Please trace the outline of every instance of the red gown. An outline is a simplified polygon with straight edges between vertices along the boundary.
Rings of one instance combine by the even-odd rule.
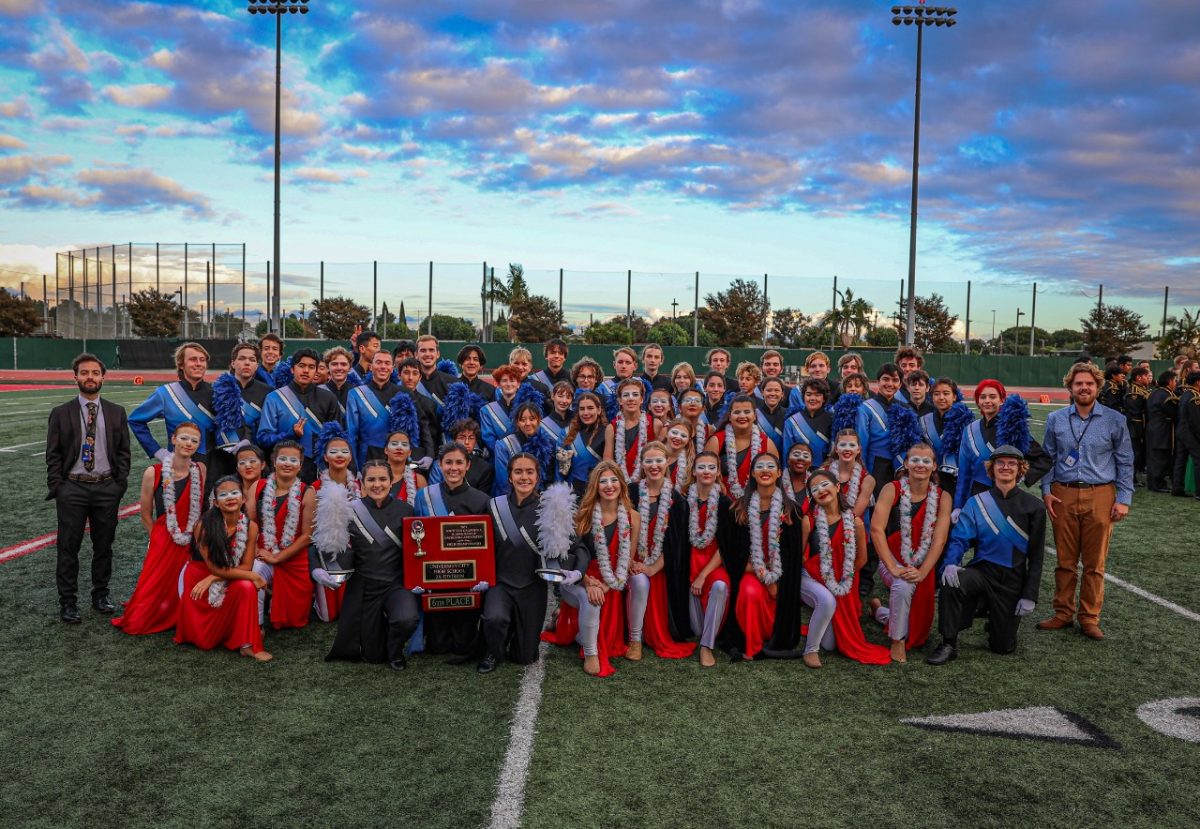
[[[689,569],[689,585],[695,580],[717,550],[717,537],[715,533],[713,539],[705,548],[690,547],[691,551]],[[706,612],[709,594],[713,584],[718,581],[724,581],[728,589],[729,577],[727,572],[722,564],[709,573],[705,581],[699,598],[702,610]],[[707,501],[701,501],[697,508],[699,526],[703,529],[707,516]],[[720,622],[723,626],[724,619]]]
[[[935,573],[931,572],[915,589],[911,602],[907,643],[907,649],[919,648],[927,642],[933,625],[935,598]],[[914,551],[919,547],[927,499],[919,504],[912,517],[912,547]],[[888,546],[895,560],[900,563],[900,534],[898,526],[896,531],[888,535]],[[898,508],[901,496],[900,485],[898,481],[891,484],[894,488],[894,505]],[[944,490],[939,497],[946,497]]]
[[[740,581],[735,610],[736,618],[745,636],[745,659],[752,659],[762,650],[764,643],[771,638],[775,622],[776,600],[747,564],[747,570]],[[763,535],[764,555],[767,551],[769,524],[761,529]]]
[[[301,628],[308,624],[313,603],[314,587],[309,570],[307,554],[302,550],[283,563],[275,565],[271,587],[270,624],[277,630],[287,628]],[[287,515],[287,500],[285,492],[277,508],[275,517],[276,537],[281,538]],[[256,496],[260,501],[267,482],[263,480],[257,483]],[[304,492],[305,484],[301,483],[301,499]],[[263,514],[260,506],[259,515]]]
[[[207,593],[194,601],[189,595],[195,585],[211,573],[203,561],[189,560],[184,573],[184,588],[174,640],[176,644],[190,643],[205,651],[221,646],[235,651],[248,644],[256,654],[263,650],[262,633],[257,620],[258,609],[257,591],[252,582],[242,579],[228,580],[225,598],[220,607],[211,607]]]
[[[601,607],[597,649],[600,665],[599,676],[606,677],[616,673],[610,659],[625,656],[627,649],[625,629],[624,592],[618,590],[609,590]],[[579,633],[578,610],[564,601],[561,606],[556,630],[542,633],[542,639],[563,646],[569,646]],[[609,549],[610,565],[615,571],[619,557],[619,541],[615,532]],[[596,579],[602,579],[597,561],[593,557],[585,574]],[[584,656],[581,648],[580,657]]]
[[[112,624],[127,633],[136,635],[157,633],[174,627],[177,621],[180,599],[178,586],[181,572],[190,559],[189,545],[179,545],[174,542],[166,526],[166,512],[155,520],[151,528],[146,555],[133,594],[125,604],[122,615],[111,620]],[[177,519],[181,530],[190,520],[190,478],[184,478],[182,490],[177,493],[176,506]],[[156,463],[154,479],[155,492],[161,493],[162,465]]]
[[[643,640],[659,658],[678,659],[689,657],[694,653],[697,644],[676,642],[671,636],[668,621],[669,610],[667,592],[665,568],[649,578],[650,584],[647,607],[643,622]],[[652,539],[658,514],[652,510],[646,538]],[[665,486],[660,497],[671,498],[671,490]]]
[[[761,453],[767,451],[769,440],[765,434],[760,434],[760,440],[757,448],[748,446],[737,465],[737,479],[740,486],[745,487],[749,481],[750,473],[750,466],[752,459]],[[720,467],[722,474],[722,481],[725,487],[725,492],[729,492],[727,480],[728,476],[728,470],[726,466],[725,441],[726,432],[723,428],[715,433],[717,444],[717,453],[720,459]]]
[[[889,648],[866,642],[861,625],[861,602],[858,586],[859,576],[857,571],[849,591],[845,596],[835,596],[836,607],[832,621],[837,650],[847,657],[864,664],[887,665],[891,660]],[[844,558],[844,540],[843,521],[839,521],[830,536],[832,551],[832,570],[836,577],[841,575]],[[819,583],[824,584],[820,569],[820,556],[814,553],[808,556],[804,566],[809,575]],[[810,535],[812,549],[818,545],[815,529]]]
[[[335,622],[339,616],[345,593],[345,583],[335,589],[314,582],[314,591],[324,599],[329,622]],[[318,478],[312,485],[313,490],[319,493],[322,479]]]

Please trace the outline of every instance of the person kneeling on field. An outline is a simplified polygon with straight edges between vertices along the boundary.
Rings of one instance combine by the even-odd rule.
[[[932,665],[941,665],[957,657],[957,638],[959,631],[971,627],[977,604],[981,602],[988,612],[989,647],[994,653],[1007,654],[1015,650],[1019,619],[1035,610],[1043,562],[1046,522],[1045,508],[1040,500],[1018,488],[1018,481],[1028,472],[1029,464],[1020,450],[1006,444],[993,451],[985,466],[995,485],[971,497],[962,510],[947,546],[939,602],[939,627],[944,642],[925,660]],[[974,558],[967,567],[960,566],[967,547],[975,548]]]
[[[408,667],[403,649],[418,625],[419,598],[404,586],[403,557],[400,536],[403,519],[415,513],[407,502],[391,498],[392,475],[387,460],[367,460],[362,469],[364,496],[351,504],[352,516],[349,523],[353,573],[346,585],[336,639],[325,661],[346,660],[374,663],[386,662],[391,670],[400,671]]]

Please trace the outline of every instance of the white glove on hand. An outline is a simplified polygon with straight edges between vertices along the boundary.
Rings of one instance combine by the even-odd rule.
[[[565,585],[573,584],[579,582],[582,578],[582,573],[578,570],[563,570],[564,578],[560,584]]]
[[[417,468],[426,473],[430,470],[434,462],[434,458],[430,456],[427,456],[420,459],[416,462]]]
[[[961,513],[961,509],[953,509],[951,515],[952,525],[957,523],[959,519]]]
[[[948,565],[943,572],[942,581],[942,585],[957,588],[960,586],[959,572],[961,568],[955,565]]]
[[[426,591],[422,587],[416,586],[411,589],[411,593],[418,596],[424,594]]]
[[[1024,617],[1033,611],[1036,606],[1034,601],[1027,599],[1020,599],[1016,605],[1015,614],[1018,617]]]
[[[470,588],[470,592],[477,593],[481,593],[485,592],[489,589],[489,585],[487,581],[482,580]]]
[[[311,574],[314,581],[330,589],[337,589],[341,584],[336,580],[323,568],[314,568]]]

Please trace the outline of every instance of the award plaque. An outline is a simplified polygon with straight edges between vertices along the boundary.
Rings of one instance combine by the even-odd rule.
[[[483,580],[492,586],[495,582],[495,558],[493,528],[490,517],[474,516],[410,517],[403,519],[403,539],[405,584],[410,588],[420,587],[427,591],[421,596],[423,609],[428,612],[480,608],[482,594],[471,592],[470,588]]]

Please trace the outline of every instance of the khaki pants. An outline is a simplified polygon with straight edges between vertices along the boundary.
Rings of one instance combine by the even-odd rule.
[[[1078,621],[1082,625],[1098,625],[1104,594],[1104,572],[1112,526],[1111,512],[1116,496],[1115,485],[1101,485],[1088,488],[1074,488],[1053,482],[1050,493],[1062,500],[1056,507],[1057,517],[1052,520],[1057,557],[1055,576],[1056,589],[1053,603],[1055,614],[1059,619],[1072,620],[1076,617],[1076,585],[1079,580],[1077,569],[1081,560],[1084,568],[1079,593]]]

